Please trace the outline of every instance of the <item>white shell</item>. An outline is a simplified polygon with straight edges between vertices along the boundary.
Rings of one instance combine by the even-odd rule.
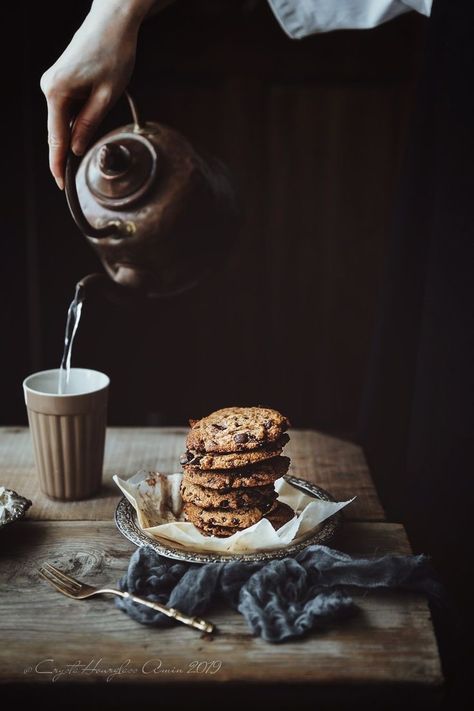
[[[0,527],[19,519],[23,517],[28,509],[32,504],[32,502],[24,497],[21,496],[16,492],[10,489],[0,486]]]

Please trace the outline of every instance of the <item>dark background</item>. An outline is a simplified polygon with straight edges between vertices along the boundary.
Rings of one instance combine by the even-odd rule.
[[[311,427],[354,438],[366,373],[400,170],[428,22],[413,12],[372,30],[335,32],[293,42],[283,33],[265,0],[182,0],[146,22],[140,36],[137,62],[131,89],[144,117],[168,124],[183,132],[195,145],[224,159],[234,174],[246,215],[240,242],[231,263],[193,291],[176,298],[147,304],[130,312],[97,297],[86,303],[73,355],[73,365],[102,369],[112,377],[109,424],[179,425],[228,404],[264,404],[282,409],[296,427]],[[59,366],[67,309],[77,280],[101,266],[72,221],[64,197],[49,174],[46,138],[46,105],[38,84],[42,73],[58,58],[87,12],[91,0],[55,4],[49,0],[10,8],[4,32],[12,34],[16,48],[3,56],[2,147],[2,301],[1,356],[4,377],[0,405],[0,424],[27,424],[20,381],[32,371]],[[371,466],[390,517],[394,490],[410,492],[402,508],[414,549],[432,553],[456,579],[464,599],[471,591],[463,586],[462,555],[451,555],[463,526],[455,521],[451,541],[439,535],[432,499],[444,500],[447,474],[439,463],[439,481],[430,471],[419,480],[428,492],[426,517],[413,508],[411,478],[405,476],[405,490],[399,485],[403,467],[394,455],[392,466]],[[126,105],[120,101],[101,128],[103,132],[129,121]],[[381,444],[386,462],[397,449],[386,446],[389,417],[380,419]],[[392,439],[410,424],[400,408],[394,408]],[[451,622],[445,622],[440,637],[449,638]],[[409,289],[402,300],[411,309]]]
[[[366,368],[396,184],[427,20],[413,13],[369,31],[335,32],[293,42],[283,33],[266,2],[186,0],[148,20],[141,33],[132,90],[144,117],[166,123],[183,132],[194,144],[222,158],[233,171],[247,216],[238,248],[230,264],[192,292],[128,312],[97,297],[86,303],[73,355],[73,365],[102,369],[112,377],[109,424],[181,424],[227,404],[268,404],[284,411],[296,427],[308,426],[350,436],[354,433]],[[12,11],[17,46],[14,71],[5,71],[4,106],[2,113],[3,152],[2,219],[4,229],[2,271],[3,364],[6,382],[0,408],[0,424],[26,424],[20,381],[28,372],[59,366],[67,307],[78,279],[101,266],[74,224],[63,197],[48,172],[45,101],[39,87],[40,75],[56,60],[83,19],[90,1],[71,3],[31,3]],[[129,121],[125,102],[119,102],[103,125],[103,131]]]

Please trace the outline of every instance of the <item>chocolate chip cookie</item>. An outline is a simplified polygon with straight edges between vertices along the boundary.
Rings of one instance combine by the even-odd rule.
[[[285,433],[275,442],[247,452],[234,452],[225,454],[213,453],[201,453],[194,450],[190,449],[180,458],[180,462],[183,466],[189,464],[196,465],[199,469],[204,470],[235,469],[271,459],[280,455],[285,445],[289,440],[289,436]]]
[[[184,477],[181,484],[181,494],[183,501],[192,503],[203,508],[215,508],[228,510],[247,509],[256,507],[265,508],[277,498],[277,493],[274,488],[273,484],[260,487],[243,488],[215,489],[206,487],[191,483]]]
[[[265,516],[272,524],[276,531],[295,516],[295,512],[291,507],[286,504],[282,502],[277,502],[276,506]]]
[[[211,489],[227,491],[236,488],[262,487],[272,484],[287,473],[291,459],[284,456],[279,456],[262,462],[233,470],[223,469],[204,470],[193,464],[184,465],[183,468],[187,482]]]
[[[271,511],[263,517],[267,518],[272,524],[276,531],[295,516],[294,511],[287,505],[281,502],[276,502]],[[228,537],[239,531],[245,529],[237,527],[229,527],[216,525],[208,523],[201,523],[198,525],[194,524],[202,534],[206,536],[215,536],[221,538]]]
[[[229,537],[235,533],[244,529],[234,527],[234,528],[213,525],[211,524],[203,524],[198,525],[194,524],[201,533],[206,536],[213,536],[221,538],[225,538]]]
[[[223,509],[204,509],[192,503],[186,502],[183,505],[184,518],[197,526],[209,525],[222,526],[232,528],[247,528],[257,522],[272,508],[273,502],[271,501],[264,507],[252,507],[245,509],[236,509],[231,511],[227,511]]]
[[[278,441],[290,424],[287,418],[277,411],[273,409],[261,407],[228,407],[216,411],[198,421],[191,421],[191,429],[187,438],[187,449],[202,453],[219,453],[223,454],[252,451],[274,442]]]

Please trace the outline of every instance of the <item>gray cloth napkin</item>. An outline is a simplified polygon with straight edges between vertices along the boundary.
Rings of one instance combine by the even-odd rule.
[[[441,586],[434,577],[428,558],[422,555],[412,556],[387,555],[375,558],[353,558],[348,555],[321,545],[311,545],[295,557],[261,563],[230,562],[222,563],[196,564],[172,560],[159,555],[149,546],[141,547],[132,555],[127,572],[119,582],[120,589],[176,608],[190,615],[204,616],[216,599],[223,599],[242,614],[252,632],[269,642],[282,642],[303,635],[314,628],[328,625],[333,621],[343,619],[355,613],[358,609],[345,587],[353,586],[365,590],[377,588],[395,588],[425,593],[433,600],[442,600]],[[143,624],[162,626],[176,624],[173,620],[149,608],[125,599],[117,598],[116,605],[135,620]]]

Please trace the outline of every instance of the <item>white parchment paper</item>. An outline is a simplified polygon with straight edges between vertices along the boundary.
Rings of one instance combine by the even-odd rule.
[[[268,519],[262,519],[255,524],[226,538],[205,536],[191,523],[184,520],[181,512],[182,502],[180,492],[182,473],[166,475],[156,472],[141,470],[126,481],[114,475],[113,479],[137,512],[138,525],[145,534],[156,539],[171,542],[186,549],[221,552],[251,552],[283,547],[296,542],[315,529],[325,520],[353,501],[354,499],[342,502],[327,502],[308,495],[288,483],[283,477],[275,482],[275,488],[278,493],[278,500],[289,505],[295,512],[295,517],[276,531]]]

